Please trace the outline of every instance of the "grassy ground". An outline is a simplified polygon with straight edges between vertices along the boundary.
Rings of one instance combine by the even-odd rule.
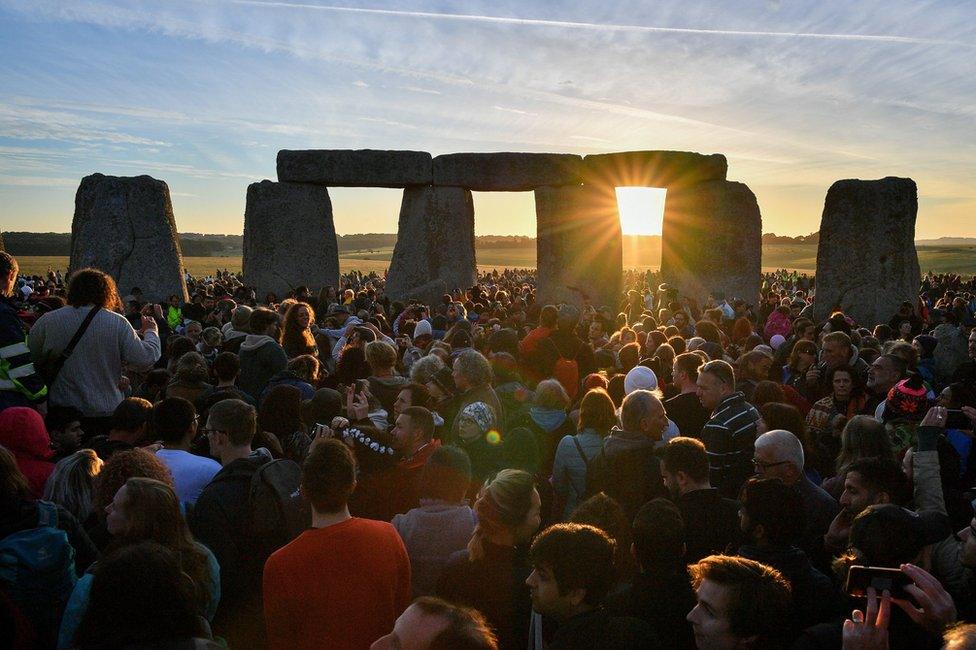
[[[918,253],[922,271],[953,272],[965,275],[976,275],[976,246],[919,246]],[[779,244],[763,246],[763,270],[785,268],[812,273],[816,266],[816,245],[800,245]],[[535,250],[523,248],[491,248],[478,252],[479,269],[486,270],[516,267],[535,267]],[[340,257],[340,269],[344,272],[352,269],[381,272],[386,269],[392,254],[392,247],[368,251],[344,252]],[[196,276],[210,274],[217,268],[239,271],[241,267],[241,257],[187,257],[183,259],[190,273]],[[44,274],[50,269],[67,269],[67,257],[18,257],[21,271],[32,274]],[[624,249],[624,268],[658,269],[660,263],[660,251],[643,251]]]

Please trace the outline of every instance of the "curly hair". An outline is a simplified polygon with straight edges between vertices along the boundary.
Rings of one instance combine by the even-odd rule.
[[[71,307],[82,307],[88,305],[95,305],[111,311],[121,312],[123,307],[114,279],[103,271],[93,268],[83,268],[72,273],[68,286],[67,301]]]
[[[105,507],[112,502],[117,491],[129,478],[138,477],[152,478],[174,487],[172,476],[168,468],[158,457],[146,450],[137,448],[132,450],[115,452],[105,463],[95,483],[94,500],[95,511],[103,519]]]
[[[315,322],[316,318],[313,308],[309,304],[302,302],[295,302],[290,305],[285,313],[281,337],[281,344],[291,358],[306,354],[315,355],[319,350],[309,327],[301,325],[298,321],[300,313],[304,310],[308,312],[310,324]]]

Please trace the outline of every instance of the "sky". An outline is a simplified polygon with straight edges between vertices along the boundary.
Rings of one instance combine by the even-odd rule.
[[[94,0],[90,1],[0,0],[0,230],[69,231],[76,188],[86,174],[149,175],[167,181],[181,232],[241,233],[247,184],[274,177],[278,149],[415,149],[433,153],[507,151],[597,153],[641,149],[669,149],[726,154],[730,179],[746,183],[758,197],[765,232],[796,235],[817,231],[826,191],[835,180],[908,176],[919,184],[918,238],[976,234],[976,2],[900,0],[682,1],[527,2],[523,0],[362,2],[330,5],[312,0],[269,2],[261,0]],[[331,189],[337,233],[394,232],[401,194],[399,190]],[[535,235],[532,193],[475,193],[476,233]]]

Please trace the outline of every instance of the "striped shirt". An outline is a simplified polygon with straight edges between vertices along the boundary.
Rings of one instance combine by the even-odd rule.
[[[752,463],[755,439],[757,435],[757,425],[760,415],[756,408],[747,402],[742,392],[736,392],[723,399],[716,407],[711,418],[702,429],[701,439],[705,446],[709,462],[711,484],[720,490],[723,495],[730,498],[737,498],[739,489],[746,479],[754,473]]]

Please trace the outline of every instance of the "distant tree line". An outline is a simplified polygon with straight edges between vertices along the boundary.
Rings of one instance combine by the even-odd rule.
[[[70,233],[3,232],[2,237],[6,250],[14,256],[68,256],[70,252]],[[180,238],[183,255],[189,257],[242,256],[243,237],[239,235],[223,235],[192,233],[181,233]],[[395,246],[397,235],[390,233],[368,233],[364,234],[338,235],[337,240],[339,252],[383,249]],[[485,235],[476,237],[476,248],[480,250],[492,249],[535,248],[535,238],[526,236]],[[761,236],[763,244],[818,244],[819,233],[795,237],[783,236],[767,233]],[[625,235],[625,245],[649,246],[659,244],[660,235],[643,236]]]

